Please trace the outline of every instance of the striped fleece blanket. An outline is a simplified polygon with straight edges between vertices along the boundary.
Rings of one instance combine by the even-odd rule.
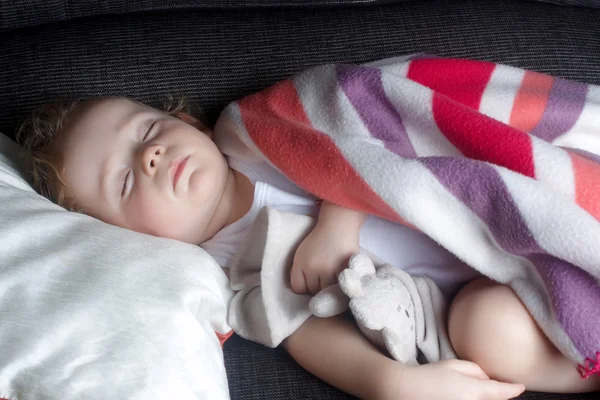
[[[297,185],[327,201],[412,226],[421,230],[484,275],[512,287],[549,339],[576,364],[583,378],[600,371],[600,156],[600,88],[499,64],[418,55],[382,61],[366,65],[328,65],[317,67],[228,105],[224,113],[234,121],[239,137]]]

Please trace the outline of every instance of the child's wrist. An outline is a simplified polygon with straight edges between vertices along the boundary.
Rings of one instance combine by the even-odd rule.
[[[399,399],[406,400],[407,386],[411,384],[406,377],[408,370],[414,368],[412,367],[394,360],[390,359],[389,362],[382,365],[377,374],[377,378],[374,383],[373,390],[373,394],[372,398],[381,400],[394,399]]]
[[[321,207],[318,220],[318,225],[327,226],[339,232],[348,230],[359,231],[367,215],[359,211],[340,206],[324,201]]]

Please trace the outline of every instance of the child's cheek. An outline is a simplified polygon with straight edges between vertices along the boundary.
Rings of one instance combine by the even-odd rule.
[[[136,201],[132,203],[131,211],[139,231],[161,237],[171,237],[174,224],[174,220],[170,214],[170,209],[167,204],[163,204],[157,196],[137,196]]]

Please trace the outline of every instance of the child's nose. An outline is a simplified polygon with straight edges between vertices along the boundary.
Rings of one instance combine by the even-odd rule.
[[[156,173],[156,169],[161,161],[164,154],[164,148],[159,145],[152,145],[148,146],[143,150],[141,160],[143,172],[152,177]]]

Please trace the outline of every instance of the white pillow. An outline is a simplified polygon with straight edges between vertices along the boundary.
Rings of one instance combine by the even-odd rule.
[[[199,247],[131,232],[105,224],[86,216],[66,211],[35,193],[17,171],[18,161],[13,156],[20,150],[14,142],[0,133],[0,398],[31,400],[48,399],[179,399],[229,399],[222,351],[216,333],[227,333],[230,329],[226,322],[227,305],[232,295],[225,275],[216,263]]]

